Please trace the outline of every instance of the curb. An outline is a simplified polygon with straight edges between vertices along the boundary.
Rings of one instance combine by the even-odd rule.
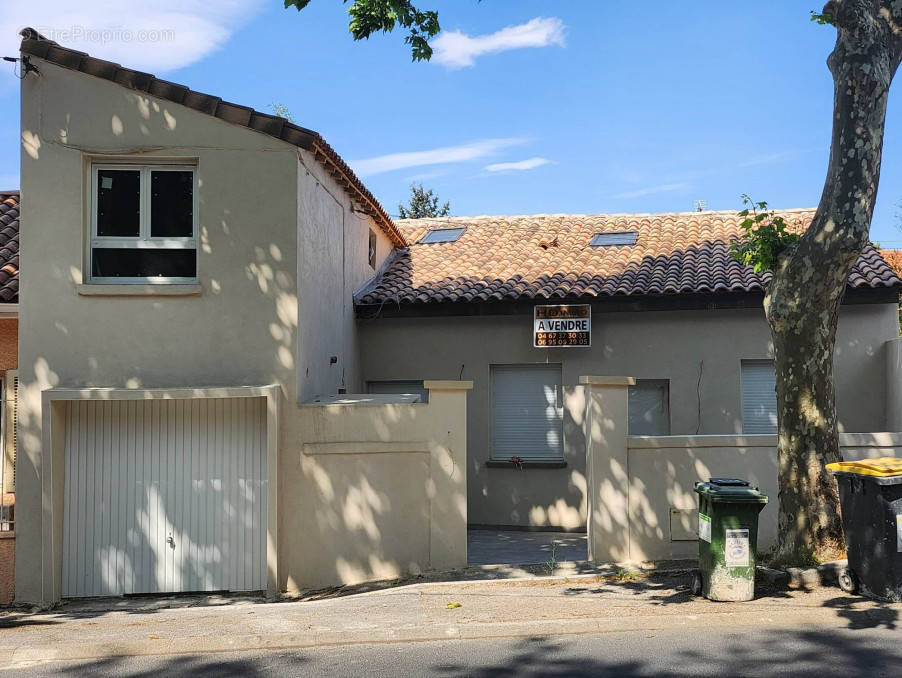
[[[761,584],[775,588],[789,588],[807,590],[838,585],[838,576],[847,566],[847,560],[839,560],[823,563],[817,567],[809,568],[795,568],[791,567],[784,570],[773,569],[761,566],[756,567],[756,581]]]

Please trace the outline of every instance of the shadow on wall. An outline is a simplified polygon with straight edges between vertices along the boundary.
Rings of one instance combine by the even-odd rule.
[[[431,570],[466,566],[466,527],[465,432],[464,427],[465,391],[449,392],[430,390],[429,404],[365,404],[373,396],[361,396],[356,404],[306,405],[299,407],[299,462],[283,464],[282,488],[297,488],[283,493],[281,532],[283,536],[282,586],[290,591],[394,577]]]

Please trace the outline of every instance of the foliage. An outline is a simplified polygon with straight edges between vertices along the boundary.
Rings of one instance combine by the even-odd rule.
[[[389,33],[398,25],[407,30],[408,34],[405,38],[405,43],[411,46],[413,61],[429,60],[434,52],[427,41],[438,34],[440,30],[437,11],[423,11],[414,6],[411,0],[351,0],[347,11],[350,18],[349,30],[355,40],[367,39],[375,32]],[[295,7],[298,11],[303,10],[311,0],[284,0],[285,7]],[[344,0],[346,4],[350,1]]]
[[[295,122],[288,108],[284,104],[278,103],[273,103],[269,105],[273,115],[286,119],[293,124]]]
[[[816,13],[813,9],[810,13],[810,20],[820,25],[832,25],[834,21],[833,16],[828,13]]]
[[[439,198],[433,194],[433,190],[425,190],[422,184],[416,185],[412,183],[410,187],[411,193],[408,205],[399,204],[399,214],[401,219],[444,217],[449,216],[450,212],[450,202],[446,202],[439,207]]]
[[[800,239],[799,235],[789,231],[783,218],[768,210],[766,202],[754,202],[748,195],[742,194],[742,201],[747,207],[737,214],[745,219],[740,223],[746,234],[731,245],[730,252],[732,257],[747,266],[752,266],[756,273],[774,269],[780,255]]]

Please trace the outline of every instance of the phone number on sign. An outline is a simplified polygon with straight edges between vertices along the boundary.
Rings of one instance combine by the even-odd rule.
[[[589,346],[589,332],[583,332],[555,333],[545,332],[537,332],[535,335],[535,346]]]

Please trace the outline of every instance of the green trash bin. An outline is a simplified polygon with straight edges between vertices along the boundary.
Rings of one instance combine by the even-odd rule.
[[[751,601],[754,597],[758,515],[769,499],[745,480],[730,478],[712,478],[707,482],[696,482],[695,491],[699,496],[699,574],[693,586],[695,591],[714,601]]]

